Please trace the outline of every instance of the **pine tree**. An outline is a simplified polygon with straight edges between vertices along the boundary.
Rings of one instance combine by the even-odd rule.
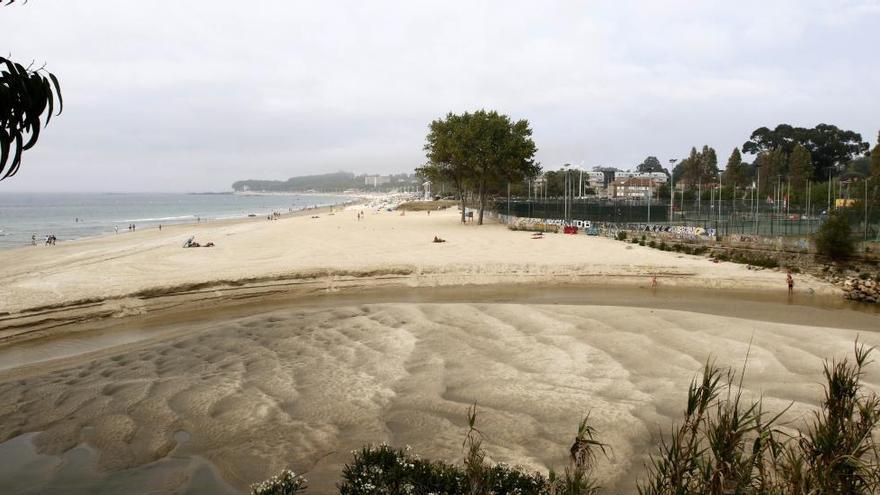
[[[788,173],[793,191],[801,192],[805,186],[808,179],[812,177],[813,173],[813,166],[810,153],[802,144],[797,144],[793,150],[789,158],[788,169]]]
[[[772,196],[779,177],[785,175],[787,160],[787,156],[782,148],[777,148],[770,152],[761,153],[755,161],[759,164],[760,184],[760,193],[765,196]]]
[[[729,158],[725,170],[724,177],[724,181],[727,185],[731,185],[735,187],[738,187],[742,185],[744,181],[744,172],[742,162],[742,156],[738,148],[735,148]]]
[[[693,147],[687,159],[684,160],[683,168],[684,182],[692,187],[696,185],[700,177],[701,170],[700,169],[700,157],[695,147]]]
[[[717,165],[717,155],[714,149],[705,144],[701,153],[700,152],[701,176],[702,184],[709,184],[717,181],[719,173]]]

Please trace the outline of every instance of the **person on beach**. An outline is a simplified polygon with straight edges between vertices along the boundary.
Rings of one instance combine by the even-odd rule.
[[[34,233],[32,233],[32,237],[31,238],[33,247],[34,246],[36,246],[36,234]]]
[[[115,225],[114,228],[115,234],[118,235],[118,225]]]
[[[162,226],[160,223],[158,227],[159,231],[162,231]]]
[[[793,292],[794,281],[790,270],[788,270],[787,275],[787,279],[788,293],[791,295]]]

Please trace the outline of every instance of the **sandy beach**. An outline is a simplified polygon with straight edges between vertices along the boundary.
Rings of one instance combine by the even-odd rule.
[[[406,213],[367,210],[363,221],[351,209],[283,219],[185,226],[5,252],[14,261],[0,269],[0,395],[0,458],[27,458],[29,463],[11,475],[0,470],[0,487],[50,489],[77,480],[82,488],[150,486],[158,493],[233,493],[286,467],[309,472],[313,493],[331,493],[350,451],[368,443],[410,444],[420,455],[458,460],[468,404],[477,402],[490,458],[539,470],[562,466],[579,417],[590,410],[602,440],[614,446],[613,456],[603,460],[598,474],[610,493],[631,493],[658,436],[680,416],[688,383],[708,358],[736,368],[750,355],[745,387],[751,395],[763,394],[768,409],[792,406],[786,418],[795,426],[813,410],[821,396],[822,359],[846,356],[856,339],[879,345],[877,312],[861,312],[838,300],[835,288],[805,276],[796,276],[796,295],[788,299],[782,271],[748,271],[745,267],[588,236],[549,235],[539,241],[499,225],[459,226],[456,211]],[[180,246],[191,235],[217,247],[185,249]],[[865,379],[876,390],[880,384],[880,367],[874,366]],[[80,475],[62,470],[79,458]],[[658,276],[659,288],[651,290],[651,277]],[[431,243],[435,234],[448,242]]]
[[[455,209],[425,214],[367,210],[359,222],[354,209],[283,218],[276,221],[259,220],[176,226],[73,242],[11,250],[3,254],[13,261],[0,268],[0,340],[23,337],[30,331],[39,331],[48,319],[53,327],[59,320],[136,314],[161,297],[199,292],[213,297],[221,289],[231,298],[230,288],[275,286],[320,291],[389,285],[412,287],[471,284],[551,282],[555,283],[588,282],[597,284],[638,286],[648,284],[654,275],[662,286],[752,291],[784,289],[784,274],[774,271],[749,271],[745,266],[731,263],[712,264],[704,257],[670,253],[599,237],[556,235],[533,241],[529,233],[511,231],[500,225],[459,225]],[[809,277],[796,276],[796,290],[828,294],[838,293],[834,287]],[[212,248],[184,249],[180,246],[192,235],[200,243],[215,242]],[[73,309],[78,311],[59,318],[58,309]],[[436,235],[448,241],[439,245],[431,242]]]

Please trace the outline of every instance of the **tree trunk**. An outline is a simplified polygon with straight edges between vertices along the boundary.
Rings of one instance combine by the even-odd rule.
[[[485,188],[483,183],[481,183],[479,189],[479,203],[480,203],[479,207],[478,220],[477,224],[482,226],[483,222],[483,218],[485,206]]]
[[[465,194],[464,190],[460,190],[460,197],[461,219],[461,223],[465,224],[466,222],[465,207],[466,202],[465,198]]]

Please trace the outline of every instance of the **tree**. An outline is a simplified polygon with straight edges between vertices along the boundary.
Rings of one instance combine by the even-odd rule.
[[[39,138],[41,129],[48,125],[54,113],[57,99],[58,116],[62,112],[63,102],[59,83],[57,77],[41,68],[33,70],[0,56],[0,114],[0,180],[15,176],[20,166],[23,152],[33,147]],[[16,0],[6,0],[5,6],[11,4]]]
[[[851,235],[851,229],[845,214],[838,212],[834,212],[828,218],[819,228],[817,232],[815,241],[817,250],[820,254],[827,256],[834,260],[839,260],[847,258],[854,252],[855,248]]]
[[[770,152],[766,152],[759,154],[756,158],[756,163],[760,180],[760,188],[759,193],[769,196],[774,190],[775,185],[781,176],[785,176],[788,158],[782,148],[778,148]]]
[[[701,170],[700,162],[701,160],[699,155],[695,147],[692,147],[689,156],[681,162],[681,180],[686,184],[692,186],[700,180]]]
[[[708,183],[713,183],[717,181],[719,175],[719,171],[717,165],[717,155],[715,150],[707,145],[704,146],[700,155],[700,182],[705,184]]]
[[[820,124],[811,129],[791,126],[787,124],[780,124],[773,130],[763,127],[757,129],[750,135],[750,140],[744,143],[742,149],[744,153],[755,154],[766,153],[781,148],[786,155],[791,154],[797,144],[804,146],[810,153],[814,167],[813,179],[818,181],[827,178],[829,172],[833,174],[837,166],[848,162],[856,156],[863,154],[869,150],[868,142],[863,142],[860,134],[853,131],[843,130],[828,124]]]
[[[728,159],[725,169],[723,182],[736,187],[742,186],[745,182],[745,172],[741,154],[738,148],[735,148]]]
[[[637,166],[637,171],[642,173],[646,173],[659,172],[667,173],[666,169],[662,166],[660,162],[656,157],[652,156],[648,156],[642,163]]]
[[[871,177],[876,180],[876,179],[880,179],[880,132],[878,132],[878,137],[877,144],[873,149],[871,153]]]
[[[807,181],[811,179],[813,175],[813,165],[810,153],[802,144],[797,144],[794,148],[789,158],[788,169],[788,174],[791,186],[797,193],[803,191]]]
[[[461,210],[461,222],[466,223],[465,210],[466,195],[472,175],[471,167],[466,150],[467,143],[466,124],[468,117],[456,115],[449,112],[445,119],[438,119],[431,122],[424,149],[429,162],[425,165],[416,169],[416,173],[436,182],[445,182],[451,184],[455,189],[459,197]]]
[[[539,174],[540,166],[532,160],[537,149],[531,137],[532,131],[526,119],[512,122],[508,116],[492,111],[479,110],[473,113],[466,112],[460,115],[450,113],[443,119],[433,121],[429,127],[425,148],[429,163],[416,171],[420,174],[431,179],[441,179],[454,185],[460,195],[463,221],[464,222],[465,197],[468,190],[476,189],[479,201],[479,211],[478,224],[482,224],[487,195],[510,182],[517,182]]]

